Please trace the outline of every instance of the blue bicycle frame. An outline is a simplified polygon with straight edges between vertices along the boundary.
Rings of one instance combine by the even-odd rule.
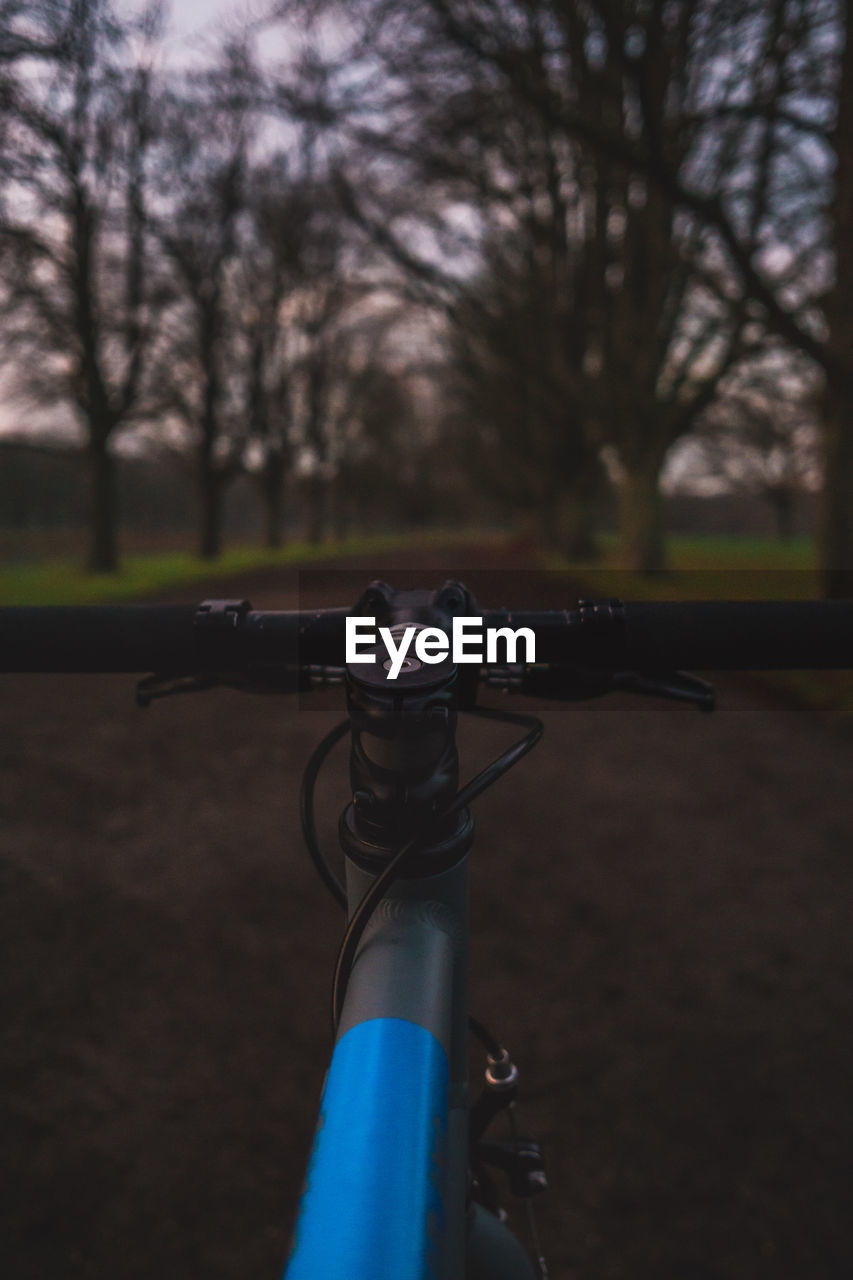
[[[480,1208],[465,1210],[468,1174],[467,997],[468,978],[467,857],[443,874],[396,883],[375,911],[362,938],[347,989],[339,1031],[326,1080],[285,1280],[462,1280],[465,1276],[510,1280],[531,1280],[535,1272],[517,1240],[501,1222]],[[350,862],[347,869],[348,902],[359,902],[371,878]]]

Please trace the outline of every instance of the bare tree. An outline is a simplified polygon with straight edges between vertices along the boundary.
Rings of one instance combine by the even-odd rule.
[[[533,514],[549,547],[580,556],[594,554],[594,502],[598,485],[598,449],[588,435],[582,364],[586,339],[565,296],[555,292],[551,281],[529,261],[519,260],[517,239],[493,246],[489,268],[473,279],[468,294],[455,305],[449,338],[450,384],[455,401],[452,428],[467,464],[471,484],[496,498],[508,514]]]
[[[445,451],[439,448],[417,390],[418,376],[416,370],[396,367],[392,357],[369,342],[359,369],[353,371],[338,428],[336,471],[333,483],[333,523],[336,536],[342,537],[356,521],[366,527],[399,529],[425,526],[435,517],[445,479]]]
[[[825,474],[822,559],[829,591],[850,590],[840,570],[853,563],[853,426],[850,419],[853,271],[847,232],[853,203],[853,54],[843,29],[850,10],[830,0],[806,2],[701,0],[671,6],[597,2],[581,7],[543,3],[516,9],[517,22],[502,7],[495,35],[485,13],[448,0],[424,0],[434,24],[475,61],[500,75],[505,89],[609,163],[642,180],[690,229],[683,243],[693,267],[709,288],[814,360],[825,374]],[[828,176],[835,165],[834,197]]]
[[[253,173],[239,267],[240,313],[244,316],[249,398],[249,448],[265,506],[267,543],[272,547],[280,544],[283,488],[298,457],[310,541],[321,540],[331,488],[339,489],[343,458],[365,360],[354,335],[377,337],[377,328],[384,324],[382,304],[370,321],[358,320],[355,309],[370,298],[373,286],[359,277],[362,264],[331,185],[325,178],[315,178],[302,146],[294,156],[279,155]]]
[[[658,29],[659,43],[642,98],[606,53],[618,35],[627,47],[644,34],[630,26],[636,5],[609,7],[609,33],[575,10],[541,4],[466,5],[460,0],[428,0],[407,8],[405,26],[400,4],[365,1],[363,39],[348,52],[350,72],[336,83],[333,69],[320,84],[324,113],[358,150],[355,205],[381,245],[419,286],[443,305],[457,333],[456,353],[468,370],[468,414],[478,399],[490,432],[504,440],[516,483],[506,491],[519,496],[518,476],[527,476],[526,499],[542,513],[549,536],[589,541],[583,510],[604,444],[617,452],[622,476],[622,521],[629,561],[636,568],[655,569],[664,561],[658,478],[668,450],[712,398],[718,381],[755,339],[744,339],[747,314],[740,297],[729,298],[712,272],[713,255],[669,195],[627,165],[617,149],[605,153],[562,117],[562,109],[601,118],[629,152],[647,112],[666,124],[659,145],[676,169],[688,161],[694,133],[684,118],[698,72],[681,17]],[[363,90],[355,101],[347,87],[378,64],[386,125],[369,128]],[[706,176],[726,174],[735,146],[733,139],[703,160]],[[503,363],[503,395],[491,396],[479,378],[501,379],[496,363]],[[482,284],[489,296],[480,315],[475,294]],[[377,182],[366,182],[371,154],[376,156]],[[389,165],[396,174],[391,203],[386,196]],[[399,189],[417,191],[419,201],[400,202]],[[462,208],[468,213],[468,235],[459,232]],[[323,114],[309,95],[302,108]],[[411,247],[430,242],[430,256]]]
[[[820,351],[811,353],[824,370],[826,379],[823,412],[825,448],[825,464],[821,537],[821,562],[829,595],[853,596],[853,247],[849,230],[853,224],[853,25],[849,5],[839,6],[845,24],[835,119],[829,138],[835,161],[834,193],[829,209],[834,266],[831,282],[822,301],[826,330]]]
[[[361,390],[375,362],[390,316],[399,310],[399,302],[382,290],[380,278],[373,272],[364,241],[342,210],[333,180],[321,169],[315,170],[312,133],[309,129],[304,137],[299,171],[290,179],[285,202],[291,213],[289,288],[279,299],[275,363],[278,369],[279,403],[284,408],[289,438],[286,449],[291,452],[305,518],[305,534],[310,542],[323,541],[333,513],[347,506],[341,498],[347,452],[352,441]]]
[[[835,0],[683,0],[668,5],[633,0],[593,0],[583,5],[544,0],[418,0],[364,0],[347,11],[361,15],[360,37],[349,51],[350,69],[326,75],[326,102],[350,117],[353,137],[384,145],[386,155],[410,160],[417,121],[434,116],[434,101],[458,99],[460,86],[476,86],[487,139],[492,113],[513,112],[526,121],[538,119],[538,131],[574,142],[598,176],[594,215],[605,219],[611,206],[627,211],[630,239],[652,252],[629,277],[628,262],[607,264],[624,282],[612,291],[620,322],[633,295],[646,295],[645,328],[632,327],[634,336],[648,336],[637,363],[648,371],[643,401],[648,403],[653,347],[657,347],[658,396],[668,386],[697,387],[696,372],[673,372],[674,330],[666,358],[660,355],[672,317],[686,308],[658,307],[654,295],[667,287],[677,299],[684,267],[692,278],[683,301],[695,299],[698,281],[717,303],[716,350],[730,342],[732,355],[721,357],[717,376],[736,355],[745,329],[751,346],[761,325],[816,361],[826,376],[826,470],[823,561],[826,568],[853,562],[853,426],[848,427],[851,384],[850,298],[853,263],[846,246],[851,203],[853,69],[843,31],[848,10]],[[626,474],[654,474],[667,435],[656,409],[654,430],[637,413],[637,439],[624,451]],[[445,136],[438,132],[425,150],[422,176],[432,171],[447,183],[461,171],[440,156]],[[364,93],[376,85],[387,87],[384,129],[371,126]],[[466,157],[471,175],[482,173],[488,144]],[[646,495],[627,505],[648,510],[651,480],[637,482]],[[684,403],[662,418],[689,426]],[[644,210],[623,199],[633,189],[643,191]],[[625,404],[638,403],[633,390],[625,386]]]
[[[73,16],[68,6],[60,0],[0,0],[0,68],[6,69],[25,59],[53,60],[62,56],[66,50]]]
[[[390,405],[395,424],[403,417],[398,411],[401,400],[393,374],[384,366],[383,341],[396,316],[396,302],[375,297],[369,286],[330,272],[325,278],[319,276],[296,301],[302,353],[294,368],[295,420],[307,540],[320,543],[332,527],[340,534],[350,511],[349,490],[366,458],[375,454],[384,442],[374,407],[381,402]],[[376,487],[369,496],[371,501],[385,501]],[[379,468],[387,479],[388,471],[385,466]]]
[[[282,544],[285,484],[292,468],[294,447],[294,389],[296,357],[296,335],[285,319],[288,300],[304,283],[304,248],[312,217],[311,189],[290,175],[287,157],[280,155],[251,175],[248,199],[248,218],[243,240],[238,286],[244,300],[248,403],[247,422],[250,452],[264,508],[266,545],[273,550]]]
[[[830,125],[836,91],[843,105],[845,81],[839,77],[842,7],[829,3],[791,4],[770,0],[735,5],[710,0],[671,8],[593,5],[585,43],[574,47],[588,57],[590,32],[598,28],[598,56],[613,73],[614,89],[632,109],[633,128],[607,132],[592,104],[579,101],[560,108],[567,125],[602,157],[617,163],[663,200],[688,229],[681,245],[696,277],[738,320],[741,336],[732,348],[759,349],[763,327],[817,362],[826,376],[826,453],[822,558],[829,591],[845,587],[831,568],[853,558],[853,527],[849,516],[853,487],[853,444],[845,457],[845,431],[832,428],[841,407],[847,414],[851,384],[850,340],[833,343],[832,293],[819,305],[830,276],[830,250],[835,251],[837,291],[847,240],[839,215],[846,170],[838,164],[835,206],[827,220]],[[665,68],[668,49],[680,49],[682,75]],[[835,142],[843,131],[840,107]]]
[[[219,67],[190,81],[182,93],[173,93],[165,109],[158,141],[159,201],[153,225],[168,270],[164,290],[169,300],[157,362],[149,382],[148,414],[179,421],[194,457],[199,507],[199,555],[215,559],[221,552],[223,504],[226,487],[243,466],[250,428],[247,399],[246,333],[254,320],[241,312],[240,274],[242,267],[241,222],[247,215],[254,86],[253,72],[242,47],[227,47]]]
[[[717,400],[702,417],[691,443],[696,445],[691,470],[696,477],[720,480],[726,488],[754,494],[766,502],[772,512],[778,536],[784,540],[792,535],[797,499],[820,488],[819,399],[813,367],[801,360],[793,363],[788,352],[776,345],[761,359],[745,363],[726,381]]]
[[[0,205],[0,257],[4,272],[3,302],[4,358],[14,362],[17,388],[32,401],[69,406],[84,431],[90,483],[90,569],[110,572],[117,566],[117,505],[113,440],[134,419],[155,312],[146,286],[147,242],[146,166],[151,134],[151,44],[157,39],[158,10],[148,9],[136,23],[121,21],[108,0],[60,0],[32,8],[32,22],[13,26],[5,48],[44,55],[5,84],[5,149],[9,167]],[[132,34],[141,53],[132,63],[127,45]],[[17,5],[15,17],[22,19],[26,11]]]

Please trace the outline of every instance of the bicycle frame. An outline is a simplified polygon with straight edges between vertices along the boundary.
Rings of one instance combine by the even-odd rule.
[[[468,911],[468,856],[443,874],[396,884],[371,917],[359,948],[324,1089],[286,1280],[379,1280],[458,1280],[476,1275],[501,1280],[532,1280],[533,1269],[518,1241],[500,1221],[477,1206],[466,1212],[468,1168]],[[349,902],[358,904],[371,879],[350,862],[346,870]]]
[[[403,882],[381,903],[367,927],[352,973],[326,1084],[292,1254],[286,1273],[288,1280],[340,1275],[358,1279],[386,1275],[411,1280],[425,1276],[461,1278],[467,1155],[467,862],[427,881]],[[349,864],[346,883],[350,902],[358,903],[371,878]]]
[[[410,874],[391,881],[366,922],[351,964],[285,1280],[457,1280],[479,1276],[497,1280],[533,1280],[533,1269],[517,1240],[496,1217],[469,1203],[468,994],[468,869],[473,827],[465,806],[446,807],[458,784],[456,744],[457,672],[452,662],[431,670],[414,661],[392,687],[378,661],[346,669],[352,740],[351,769],[354,797],[339,827],[346,860],[346,897],[350,922],[383,868],[415,830],[425,835]],[[423,593],[389,593],[393,619],[431,616]]]

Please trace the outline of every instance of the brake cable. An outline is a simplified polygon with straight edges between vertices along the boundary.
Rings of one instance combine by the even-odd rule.
[[[427,828],[406,842],[370,884],[349,922],[338,952],[332,988],[331,1008],[333,1029],[337,1031],[347,985],[358,945],[372,913],[390,886],[399,876],[418,847],[429,835],[430,829],[461,810],[508,771],[540,741],[545,727],[537,717],[492,708],[475,706],[467,709],[472,715],[528,727],[528,732],[463,786]]]
[[[300,813],[303,835],[307,849],[324,884],[341,907],[346,908],[347,900],[345,888],[321,850],[316,827],[314,808],[314,790],[318,776],[323,764],[333,748],[350,731],[350,721],[348,717],[336,725],[323,739],[314,750],[304,770],[300,790]]]
[[[370,885],[349,922],[338,952],[332,990],[332,1009],[333,1029],[337,1030],[345,992],[357,947],[373,910],[405,866],[411,855],[429,834],[429,828],[405,843]],[[489,707],[475,706],[467,709],[471,715],[527,727],[528,732],[476,775],[458,791],[448,806],[434,817],[435,826],[458,812],[506,773],[540,741],[544,731],[543,723],[536,717]],[[341,907],[346,907],[347,901],[344,887],[321,850],[316,828],[314,805],[314,791],[319,772],[332,749],[347,734],[351,721],[345,720],[338,723],[316,747],[305,769],[300,790],[300,811],[303,835],[311,858],[324,884]],[[500,1052],[501,1046],[482,1024],[472,1017],[469,1021],[470,1028],[492,1053]]]

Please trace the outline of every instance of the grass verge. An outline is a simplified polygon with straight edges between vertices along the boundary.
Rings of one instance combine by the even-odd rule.
[[[66,559],[0,564],[0,605],[44,605],[106,603],[140,598],[166,589],[216,577],[232,576],[243,571],[276,567],[293,567],[323,559],[374,554],[395,550],[448,545],[465,541],[484,540],[485,535],[440,531],[404,534],[381,534],[348,538],[334,543],[313,544],[305,542],[291,543],[276,552],[249,546],[231,549],[214,561],[205,560],[188,552],[176,551],[130,554],[123,558],[121,569],[114,574],[90,575],[75,561]]]
[[[571,571],[574,576],[588,583],[594,594],[616,596],[627,599],[685,600],[690,599],[816,599],[820,590],[814,541],[808,538],[796,538],[784,543],[770,538],[715,535],[674,536],[667,540],[667,570],[646,575],[628,571],[621,565],[619,542],[612,535],[601,539],[602,554],[600,560],[577,562],[550,555],[546,561],[548,567]]]

